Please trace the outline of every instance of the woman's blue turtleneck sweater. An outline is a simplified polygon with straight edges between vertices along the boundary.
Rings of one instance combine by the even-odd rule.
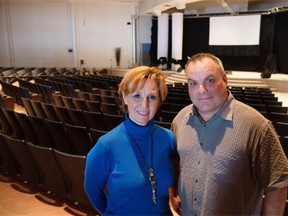
[[[153,119],[145,126],[138,125],[131,121],[126,114],[125,121],[109,132],[100,138],[96,144],[87,155],[85,174],[85,189],[88,196],[95,208],[103,215],[167,215],[171,214],[168,203],[169,201],[168,188],[172,185],[173,177],[172,156],[176,150],[174,134],[170,131],[155,124]],[[148,175],[148,166],[154,168],[157,184],[157,204],[153,204],[151,186]],[[107,187],[107,193],[103,192],[106,185]]]

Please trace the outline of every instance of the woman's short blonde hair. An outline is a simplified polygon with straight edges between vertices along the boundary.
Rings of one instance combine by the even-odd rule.
[[[168,91],[164,75],[161,70],[156,67],[140,66],[134,68],[127,72],[120,83],[118,91],[119,95],[122,105],[122,109],[124,113],[128,112],[127,106],[125,105],[123,100],[123,96],[135,92],[139,84],[144,85],[146,80],[149,79],[155,82],[159,90],[160,101],[159,108],[166,98]]]

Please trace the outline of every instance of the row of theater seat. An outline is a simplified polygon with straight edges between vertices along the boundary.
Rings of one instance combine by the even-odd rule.
[[[279,102],[277,97],[268,89],[253,88],[249,88],[229,87],[229,89],[237,99],[244,102],[253,107],[259,111],[273,122],[286,122],[287,107],[283,107],[281,102]],[[75,109],[73,108],[79,109],[81,103],[82,101],[82,110],[83,108],[83,101],[76,98],[79,98],[94,95],[93,102],[96,105],[98,100],[98,110],[94,109],[93,112],[105,111],[104,107],[108,107],[106,113],[113,115],[122,115],[121,111],[119,108],[120,104],[118,96],[114,88],[114,95],[112,94],[111,89],[99,89],[99,94],[88,92],[78,91],[77,93],[73,93],[74,97],[60,96],[62,101],[61,103],[69,101],[70,98],[70,107],[67,103],[63,105],[56,104],[59,106],[65,106],[68,108]],[[170,123],[179,110],[191,102],[187,94],[187,84],[175,84],[172,86],[168,86],[169,90],[167,99],[162,106],[156,117],[156,121],[166,123]],[[49,96],[53,95],[53,99],[54,103],[57,102],[56,97],[54,97],[58,94],[53,93]],[[89,104],[86,100],[85,105]],[[61,77],[62,81],[65,77]],[[114,112],[110,111],[114,109]],[[71,101],[73,99],[73,104]],[[78,106],[77,108],[76,103]]]
[[[106,133],[106,131],[102,133],[101,129],[103,129],[107,126],[104,126],[104,122],[112,122],[109,120],[105,120],[99,125],[99,129],[95,124],[98,122],[98,119],[103,119],[106,114],[99,112],[99,116],[93,115],[88,116],[90,117],[82,117],[82,123],[84,119],[90,119],[90,124],[85,125],[87,126],[79,125],[81,121],[76,121],[68,123],[63,116],[65,116],[63,113],[61,114],[62,118],[54,119],[49,119],[46,114],[46,117],[40,116],[25,115],[32,126],[35,132],[32,133],[39,135],[43,140],[41,141],[27,141],[30,140],[26,137],[29,133],[28,130],[24,132],[25,137],[15,138],[20,135],[19,131],[21,130],[15,132],[14,126],[12,126],[12,131],[8,136],[3,129],[7,127],[5,127],[2,119],[6,119],[9,125],[9,115],[4,113],[7,111],[2,108],[1,126],[0,144],[1,150],[2,168],[3,170],[3,164],[7,169],[8,163],[3,163],[3,159],[7,156],[5,150],[10,149],[10,152],[15,155],[12,157],[14,161],[14,165],[16,164],[14,172],[18,173],[22,171],[23,180],[32,182],[35,181],[43,185],[46,189],[51,191],[62,196],[72,196],[74,190],[78,189],[70,185],[74,184],[67,180],[70,172],[75,174],[75,169],[76,163],[82,166],[77,173],[83,174],[85,163],[85,155],[89,149],[93,146],[101,134]],[[23,148],[24,144],[28,150],[31,155],[29,157],[33,158],[34,164],[36,160],[36,166],[38,170],[34,170],[33,172],[37,177],[34,176],[33,179],[29,179],[29,176],[26,176],[24,172],[26,169],[20,160],[16,161],[15,157],[17,157],[17,151],[10,146],[16,146],[16,144],[9,146],[11,142],[12,144],[13,139],[18,142],[18,146],[22,145]],[[163,105],[156,119],[158,123],[166,127],[169,127],[172,120],[175,115],[176,115],[179,108],[181,107],[175,108],[175,112],[171,110],[171,104],[179,104],[175,101],[172,100]],[[61,170],[60,175],[66,177],[62,179],[58,182],[54,182],[46,176],[45,170],[50,169],[46,167],[49,166],[54,168],[52,169]],[[72,139],[77,142],[81,144],[87,143],[88,147],[85,149],[79,150],[76,144],[76,148],[73,143],[67,146],[63,146],[63,143],[70,143]],[[79,190],[79,186],[78,188],[82,197],[74,198],[77,196],[74,195],[73,199],[83,203],[90,204],[85,197],[84,191],[82,187]],[[282,144],[285,151],[286,151],[288,145],[287,142],[287,130],[283,129],[283,135],[281,135]],[[66,132],[71,130],[70,136],[68,134],[69,141],[65,140],[59,140],[55,141],[60,137],[63,138],[63,127]],[[66,160],[66,164],[62,165],[57,156],[60,153],[70,158]],[[84,133],[78,137],[79,138],[73,138],[72,135],[78,134],[82,134],[81,130]],[[27,124],[22,126],[19,120],[18,124],[21,125],[21,129],[28,128]],[[280,122],[284,119],[277,119],[277,121],[275,116],[273,119],[278,123],[280,120]],[[47,136],[50,141],[50,144],[44,144],[45,141],[47,141]],[[16,113],[14,111],[15,119],[19,118]],[[83,138],[87,136],[83,134],[89,134],[87,140]],[[46,157],[46,163],[40,160]],[[53,109],[58,109],[54,107],[60,107],[52,104]],[[41,106],[46,103],[38,101]],[[36,127],[38,129],[40,128],[43,129],[41,133],[39,129],[36,131]],[[66,108],[64,104],[64,109],[68,111],[67,106]],[[287,113],[283,113],[283,116],[287,116]],[[93,136],[93,130],[97,132]],[[37,154],[33,155],[32,151],[33,152],[37,152]],[[185,106],[187,102],[180,105]],[[168,95],[168,97],[173,97],[173,95]],[[281,125],[285,128],[285,123]],[[78,182],[78,186],[80,184],[84,185],[80,182]],[[22,161],[28,160],[27,157]],[[170,110],[165,110],[164,107],[165,107]],[[22,149],[18,151],[27,151]],[[71,171],[62,171],[66,169]],[[34,169],[30,168],[29,172]],[[31,103],[31,99],[27,99]],[[60,173],[53,175],[57,176]],[[83,182],[83,176],[79,176],[82,178]],[[96,112],[89,112],[92,113],[98,113]],[[33,131],[31,128],[30,133]],[[2,152],[5,152],[4,156]],[[40,179],[39,176],[43,176]],[[82,110],[83,113],[86,112]],[[163,117],[167,115],[168,117]],[[17,171],[17,166],[19,167]],[[19,168],[21,166],[21,171]],[[20,142],[23,144],[19,144]],[[14,153],[11,151],[15,151]],[[50,140],[54,139],[53,141]],[[10,162],[11,165],[11,159]],[[30,175],[33,176],[33,174]]]
[[[78,209],[90,215],[98,215],[92,206],[84,191],[84,172],[87,153],[95,143],[101,135],[107,133],[91,128],[89,130],[84,127],[80,127],[38,117],[27,115],[2,106],[0,110],[0,122],[1,128],[0,137],[0,172],[5,175],[14,176],[18,176],[28,187],[39,188],[39,192],[45,191],[44,197],[40,196],[37,197],[40,201],[47,202],[47,197],[64,202],[72,208],[66,210],[73,215],[77,214],[72,209]],[[55,204],[52,200],[51,205]]]
[[[66,153],[85,156],[88,152],[94,145],[100,136],[107,132],[93,127],[89,127],[64,123],[60,121],[56,121],[34,116],[28,116],[25,114],[1,107],[0,112],[1,133],[5,135],[10,136],[14,138],[24,140],[28,142],[31,142],[36,145],[46,147],[50,147]]]
[[[58,121],[64,124],[70,124],[78,126],[84,126],[87,128],[92,128],[100,130],[106,130],[106,131],[110,130],[116,126],[123,121],[123,115],[116,115],[103,112],[99,112],[89,111],[85,110],[73,109],[63,106],[58,106],[53,104],[49,104],[39,101],[35,100],[23,99],[27,113],[30,113],[29,116],[34,116],[54,121]]]
[[[37,188],[39,193],[43,196],[35,195],[39,200],[47,204],[59,206],[65,203],[72,208],[65,209],[72,215],[77,215],[77,213],[72,211],[77,208],[89,215],[97,215],[98,213],[93,207],[86,194],[84,188],[84,171],[87,157],[64,153],[55,149],[47,147],[38,146],[24,140],[14,138],[0,133],[0,143],[1,171],[4,175],[17,176],[29,187]],[[58,203],[60,199],[62,203]]]
[[[255,108],[274,123],[281,122],[287,123],[287,107],[283,107],[281,102],[275,96],[270,89],[262,88],[252,88],[228,87],[235,97],[241,101]],[[179,111],[185,106],[191,103],[187,93],[187,85],[183,84],[177,84],[174,86],[168,86],[169,90],[167,99],[162,106],[156,117],[156,121],[161,122],[166,125],[165,122],[170,123],[177,113]],[[86,98],[91,98],[91,95],[94,95],[93,100],[99,102],[98,108],[100,106],[100,102],[109,107],[114,106],[118,106],[118,110],[113,112],[110,110],[105,112],[114,115],[122,115],[119,102],[119,97],[116,90],[104,89],[98,89],[98,92],[93,93],[78,91],[75,98],[61,96],[64,102],[66,99],[74,100],[74,104],[80,102],[77,97],[81,99]],[[69,108],[75,108],[73,107],[68,107]],[[101,109],[103,112],[103,107]],[[115,107],[114,110],[117,110]]]
[[[263,115],[272,122],[278,134],[284,150],[288,157],[288,107],[283,106],[282,102],[278,100],[274,93],[268,88],[249,87],[242,87],[228,86],[228,88],[235,98],[252,107],[259,111]],[[180,109],[187,105],[187,101],[189,101],[188,92],[188,87],[187,83],[176,83],[172,85],[168,85],[169,91],[167,99],[162,106],[162,117],[159,113],[160,118],[161,118],[165,121],[172,121],[174,117]]]
[[[14,85],[7,81],[5,81],[7,77],[0,76],[0,83],[2,87],[2,90],[5,94],[15,98],[15,102],[20,105],[22,105],[21,97],[31,98],[33,93],[42,95],[42,100],[49,103],[51,102],[51,93],[59,92],[61,95],[73,97],[76,92],[80,90],[81,91],[90,90],[91,93],[93,90],[99,88],[108,89],[113,88],[117,88],[117,84],[120,82],[119,77],[114,79],[110,77],[105,79],[104,77],[98,76],[87,76],[86,83],[82,81],[78,78],[79,79],[73,81],[69,81],[69,83],[64,82],[65,79],[70,79],[73,77],[67,76],[62,77],[62,79],[56,81],[54,80],[49,80],[54,77],[31,77],[29,81],[25,79],[19,77],[15,78],[18,84],[18,87],[15,83]],[[93,79],[93,85],[90,84]],[[53,78],[56,79],[56,77]]]
[[[237,99],[246,103],[255,108],[272,121],[279,121],[276,119],[272,119],[278,112],[281,113],[287,114],[287,107],[283,107],[281,102],[279,102],[270,89],[258,88],[237,87],[233,87],[229,86],[229,89]],[[165,111],[159,115],[157,121],[169,122],[174,114],[176,114],[172,112],[177,112],[190,102],[187,92],[188,92],[187,87],[188,88],[187,84],[179,84],[175,83],[174,85],[168,85],[169,90],[167,99],[160,109]],[[103,91],[110,92],[109,94],[103,95],[101,91],[99,91],[100,94],[98,99],[95,93],[94,100],[98,100],[100,105],[100,99],[102,104],[101,111],[103,111],[103,106],[109,107],[110,111],[108,113],[113,115],[118,114],[123,114],[119,108],[119,100],[118,96],[112,95],[109,89],[99,89]],[[78,97],[82,94],[93,94],[90,92],[77,91],[78,93],[74,92],[72,96]],[[111,107],[117,105],[119,110],[111,114],[112,109],[117,110]],[[64,82],[65,79],[69,80],[72,77],[67,77],[61,76],[61,80]],[[78,106],[81,101],[83,106],[83,101],[74,99],[75,103],[79,101]],[[63,99],[74,98],[72,97],[66,97],[63,95]],[[281,120],[285,122],[285,115],[282,116],[283,120]],[[102,101],[105,97],[107,101]],[[269,114],[273,112],[273,116]],[[166,116],[170,116],[167,120]],[[51,101],[56,99],[54,97]],[[49,94],[52,95],[54,96],[56,94]],[[97,112],[100,111],[98,108]],[[118,102],[115,100],[118,99]],[[67,104],[64,105],[67,106]]]
[[[87,118],[91,124],[86,127],[77,124],[73,121],[71,125],[66,122],[63,123],[64,118],[61,118],[62,121],[51,120],[35,115],[28,115],[16,112],[12,109],[1,107],[1,122],[0,145],[1,172],[12,175],[15,174],[19,175],[24,181],[34,185],[38,185],[56,196],[61,198],[65,197],[87,207],[89,211],[89,215],[94,215],[98,214],[92,207],[84,191],[84,171],[87,153],[96,142],[100,136],[107,132],[95,129],[95,125],[100,125],[103,130],[103,125],[98,121],[100,116],[102,119],[102,113],[98,113],[86,111],[90,114]],[[20,95],[21,99],[26,101],[31,102],[31,98]],[[38,101],[39,103],[47,105],[47,103]],[[59,115],[63,117],[63,113]],[[79,119],[78,123],[82,122]],[[112,121],[105,121],[110,123]],[[55,106],[55,104],[49,104]]]
[[[98,94],[90,93],[89,94],[90,99],[85,99],[77,97],[70,97],[62,96],[58,94],[52,94],[53,100],[54,100],[54,104],[61,107],[66,107],[70,109],[87,110],[85,111],[98,112],[105,113],[115,115],[123,115],[121,108],[121,102],[119,98],[120,97],[108,96],[102,96]]]

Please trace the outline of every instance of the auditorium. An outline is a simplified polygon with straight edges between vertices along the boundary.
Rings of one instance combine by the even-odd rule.
[[[100,215],[93,207],[84,190],[84,173],[87,155],[99,138],[123,122],[124,118],[118,91],[119,84],[126,73],[137,66],[151,66],[160,68],[164,73],[168,91],[166,99],[155,115],[155,123],[170,130],[172,121],[179,111],[191,103],[185,72],[185,66],[190,57],[198,53],[212,53],[222,61],[228,80],[227,87],[236,99],[254,108],[271,121],[277,133],[286,156],[288,151],[288,0],[99,0],[0,0],[0,107],[0,215]],[[288,214],[287,198],[284,215]]]

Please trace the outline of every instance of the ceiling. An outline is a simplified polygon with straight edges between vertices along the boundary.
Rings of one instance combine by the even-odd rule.
[[[120,0],[122,1],[137,2],[141,4],[151,5],[146,10],[141,13],[143,15],[147,14],[154,15],[158,15],[162,13],[184,12],[186,14],[197,14],[197,15],[201,14],[222,13],[228,13],[234,16],[238,12],[244,12],[256,10],[264,10],[271,9],[278,6],[288,6],[288,1],[282,0],[276,0],[278,1],[272,0]]]
[[[270,11],[276,10],[277,12],[279,7],[282,10],[288,10],[288,0],[84,0],[87,1],[96,1],[115,2],[119,2],[134,3],[138,5],[139,15],[152,15],[156,16],[162,13],[166,13],[171,14],[175,12],[183,12],[184,14],[200,16],[202,15],[225,14],[229,14],[234,15],[247,12],[251,13],[255,12]],[[67,0],[45,0],[48,1],[69,1]],[[72,1],[85,1],[83,0],[69,0]]]

